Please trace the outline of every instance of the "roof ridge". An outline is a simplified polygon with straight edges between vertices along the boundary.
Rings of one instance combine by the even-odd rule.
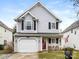
[[[79,20],[78,20],[74,22],[63,31],[63,33],[67,32],[72,29],[77,28],[79,25]]]
[[[0,26],[1,26],[10,31],[13,32],[13,29],[10,28],[1,21],[0,22]]]
[[[26,10],[19,16],[15,18],[16,20],[22,16],[23,15],[34,7],[38,4],[40,4],[40,5],[44,7],[42,8],[45,8],[52,16],[56,18],[56,20],[60,21],[61,22],[58,18],[59,17],[57,17],[54,15],[53,14],[45,5],[42,4],[44,3],[38,2],[35,4],[30,8]]]

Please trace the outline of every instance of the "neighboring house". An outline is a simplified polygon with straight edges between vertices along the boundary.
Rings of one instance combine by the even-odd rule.
[[[12,42],[12,29],[11,29],[5,25],[5,24],[0,21],[0,45],[4,45],[6,43]]]
[[[15,36],[14,39],[14,52],[36,52],[45,50],[58,48],[59,50],[61,47],[61,38],[62,36],[59,31],[59,24],[61,21],[50,12],[42,3],[38,2],[29,9],[15,19],[15,20],[17,24],[16,25],[16,32],[14,36]]]
[[[72,24],[67,28],[63,31],[63,37],[62,41],[63,39],[62,45],[65,46],[66,44],[70,46],[71,47],[76,48],[74,49],[79,50],[79,20],[77,21]]]

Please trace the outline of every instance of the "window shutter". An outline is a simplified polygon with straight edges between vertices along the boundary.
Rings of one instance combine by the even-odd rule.
[[[48,25],[49,29],[51,29],[51,25],[50,21]]]
[[[48,41],[50,45],[51,42],[51,38],[50,37]]]
[[[24,30],[24,20],[22,20],[22,30]]]
[[[56,38],[56,42],[58,45],[58,38]]]
[[[58,29],[58,22],[56,22],[56,29]]]
[[[34,30],[36,30],[36,21],[34,19]]]

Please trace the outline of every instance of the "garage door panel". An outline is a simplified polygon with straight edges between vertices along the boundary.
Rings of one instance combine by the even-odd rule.
[[[34,39],[21,39],[18,44],[18,51],[21,52],[37,52],[38,48],[37,50],[37,41]]]

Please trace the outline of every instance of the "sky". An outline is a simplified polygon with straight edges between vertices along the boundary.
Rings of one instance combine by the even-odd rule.
[[[1,21],[9,27],[12,28],[15,26],[16,22],[14,20],[18,15],[22,14],[22,12],[26,10],[38,1],[39,0],[1,0],[0,3],[0,21]],[[74,7],[73,6],[73,2],[72,2],[69,0],[40,0],[53,14],[61,20],[62,20],[62,23],[60,25],[60,29],[63,30],[69,26],[74,22],[77,21],[76,12]]]

